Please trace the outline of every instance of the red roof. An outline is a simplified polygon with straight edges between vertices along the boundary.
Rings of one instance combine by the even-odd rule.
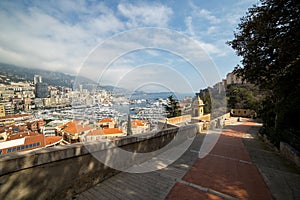
[[[72,134],[76,134],[82,132],[87,131],[93,128],[88,125],[83,125],[81,124],[77,121],[71,121],[73,122],[68,122],[65,126],[64,130],[63,128],[64,131]]]
[[[100,120],[99,123],[112,122],[113,122],[113,120],[109,118],[104,118]]]
[[[9,136],[8,135],[7,141],[9,140],[13,140],[23,138],[29,136],[34,136],[39,135],[39,133],[30,131],[25,131],[23,132],[19,132],[15,134],[13,134]]]
[[[105,128],[107,129],[103,129],[104,134],[114,134],[123,133],[122,129],[116,128]]]
[[[94,130],[88,133],[87,136],[99,135],[114,134],[121,134],[123,133],[122,129],[116,128],[107,128],[105,129],[100,129]]]
[[[61,136],[49,136],[45,138],[46,142],[46,145],[54,144],[59,142],[63,139],[62,138]]]
[[[145,126],[145,123],[143,121],[139,120],[132,120],[131,122],[132,126]]]

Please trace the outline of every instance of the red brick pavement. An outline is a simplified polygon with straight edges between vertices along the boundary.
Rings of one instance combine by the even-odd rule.
[[[255,165],[251,163],[251,160],[246,148],[243,143],[242,139],[247,130],[256,123],[248,121],[238,125],[229,126],[227,130],[223,131],[220,136],[218,141],[210,153],[205,157],[196,161],[192,167],[186,174],[183,179],[182,183],[176,183],[168,195],[166,199],[170,200],[179,199],[227,199],[231,197],[241,199],[249,199],[262,200],[273,199],[273,198],[267,186]],[[199,189],[198,185],[205,189]],[[216,191],[217,195],[213,192],[210,191]]]
[[[223,199],[213,194],[208,193],[194,188],[181,183],[176,183],[171,192],[168,196],[167,199],[173,199],[188,200],[192,200],[207,199],[216,200],[220,200]]]

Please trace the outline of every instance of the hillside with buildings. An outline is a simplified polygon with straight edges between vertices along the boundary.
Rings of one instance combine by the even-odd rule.
[[[94,82],[86,78],[82,77],[78,77],[59,72],[52,71],[40,69],[29,68],[18,66],[8,64],[0,63],[0,83],[7,84],[11,82],[32,82],[36,74],[40,75],[43,77],[43,81],[48,84],[54,86],[59,86],[68,87],[72,88],[74,83],[75,83],[75,79],[79,84],[95,84]]]

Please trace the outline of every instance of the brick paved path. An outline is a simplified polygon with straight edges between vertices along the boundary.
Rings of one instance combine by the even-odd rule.
[[[221,134],[218,141],[210,153],[205,157],[201,159],[198,158],[198,152],[203,140],[205,134],[199,134],[186,152],[176,161],[167,167],[163,169],[147,173],[137,174],[133,174],[122,172],[104,181],[73,198],[86,200],[93,199],[113,199],[117,200],[122,199],[151,199],[156,200],[165,199],[169,200],[216,199],[260,199],[264,200],[273,199],[273,195],[276,199],[300,199],[300,174],[299,170],[292,167],[274,151],[267,148],[262,142],[255,138],[255,134],[258,132],[259,124],[244,120],[246,121],[233,125],[227,126]]]
[[[273,198],[267,186],[257,168],[251,161],[249,154],[242,140],[245,137],[248,130],[253,124],[252,122],[246,122],[237,126],[230,126],[222,132],[217,143],[209,154],[202,159],[198,159],[187,173],[182,180],[177,182],[167,197],[168,200],[175,199],[260,199],[265,200]]]

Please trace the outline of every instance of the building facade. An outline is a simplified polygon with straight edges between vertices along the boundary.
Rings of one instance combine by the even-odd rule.
[[[46,83],[37,83],[35,86],[35,97],[38,98],[48,98],[50,96],[48,88],[48,84]]]

